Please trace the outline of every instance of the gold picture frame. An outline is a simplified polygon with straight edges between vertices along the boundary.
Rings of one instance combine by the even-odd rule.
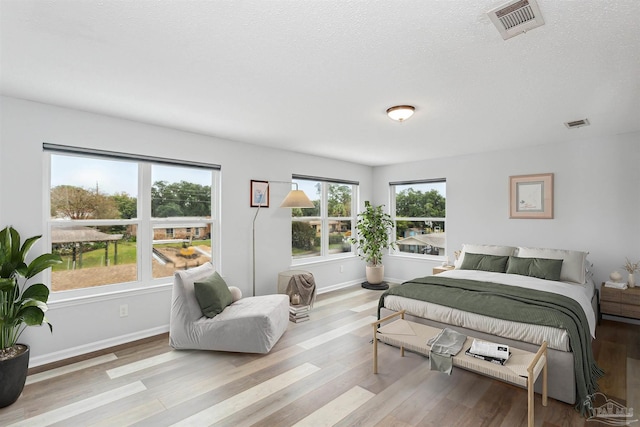
[[[554,215],[553,202],[553,195],[554,173],[541,174],[510,176],[510,218],[515,219],[553,219]]]

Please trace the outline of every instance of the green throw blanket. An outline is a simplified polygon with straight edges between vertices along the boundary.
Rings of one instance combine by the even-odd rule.
[[[393,295],[421,300],[470,312],[506,320],[554,327],[566,330],[570,338],[570,346],[574,356],[574,366],[576,382],[577,403],[576,408],[584,415],[589,408],[585,406],[585,402],[597,389],[597,380],[603,375],[603,371],[596,365],[592,351],[588,322],[580,304],[569,297],[549,292],[487,282],[434,276],[430,276],[409,281],[400,286],[390,288],[381,295],[378,307],[378,319],[386,296]]]

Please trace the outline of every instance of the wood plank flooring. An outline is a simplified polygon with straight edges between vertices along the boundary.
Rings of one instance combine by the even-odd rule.
[[[379,375],[372,374],[371,322],[375,319],[379,292],[353,287],[319,296],[308,322],[293,324],[269,354],[261,355],[199,351],[174,351],[169,346],[166,334],[31,371],[22,396],[14,405],[0,410],[0,426],[288,426],[526,426],[527,406],[526,390],[459,369],[450,376],[429,370],[425,357],[410,353],[401,359],[397,348],[379,345]],[[598,362],[608,373],[600,382],[601,390],[608,397],[640,413],[640,326],[604,320],[598,327],[594,350]],[[548,407],[541,406],[540,396],[536,395],[535,417],[537,426],[597,426],[602,424],[581,418],[571,406],[550,398]]]

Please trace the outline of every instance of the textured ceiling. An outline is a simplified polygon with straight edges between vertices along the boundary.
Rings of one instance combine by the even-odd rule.
[[[640,131],[640,2],[636,0],[538,0],[546,25],[505,41],[484,13],[504,2],[488,0],[349,1],[341,0],[126,1],[104,0],[0,0],[1,27],[0,86],[2,94],[257,144],[372,165],[378,165]],[[385,110],[395,104],[413,104],[417,113],[404,124],[387,119]],[[562,123],[588,117],[592,126],[569,130]]]

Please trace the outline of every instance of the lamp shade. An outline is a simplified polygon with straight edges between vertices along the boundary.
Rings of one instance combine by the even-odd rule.
[[[397,106],[391,107],[387,110],[387,115],[393,120],[402,122],[402,121],[406,120],[412,116],[415,110],[415,107],[408,105],[401,105]]]
[[[284,208],[312,208],[316,206],[313,204],[302,190],[291,190],[285,198],[280,206]]]

